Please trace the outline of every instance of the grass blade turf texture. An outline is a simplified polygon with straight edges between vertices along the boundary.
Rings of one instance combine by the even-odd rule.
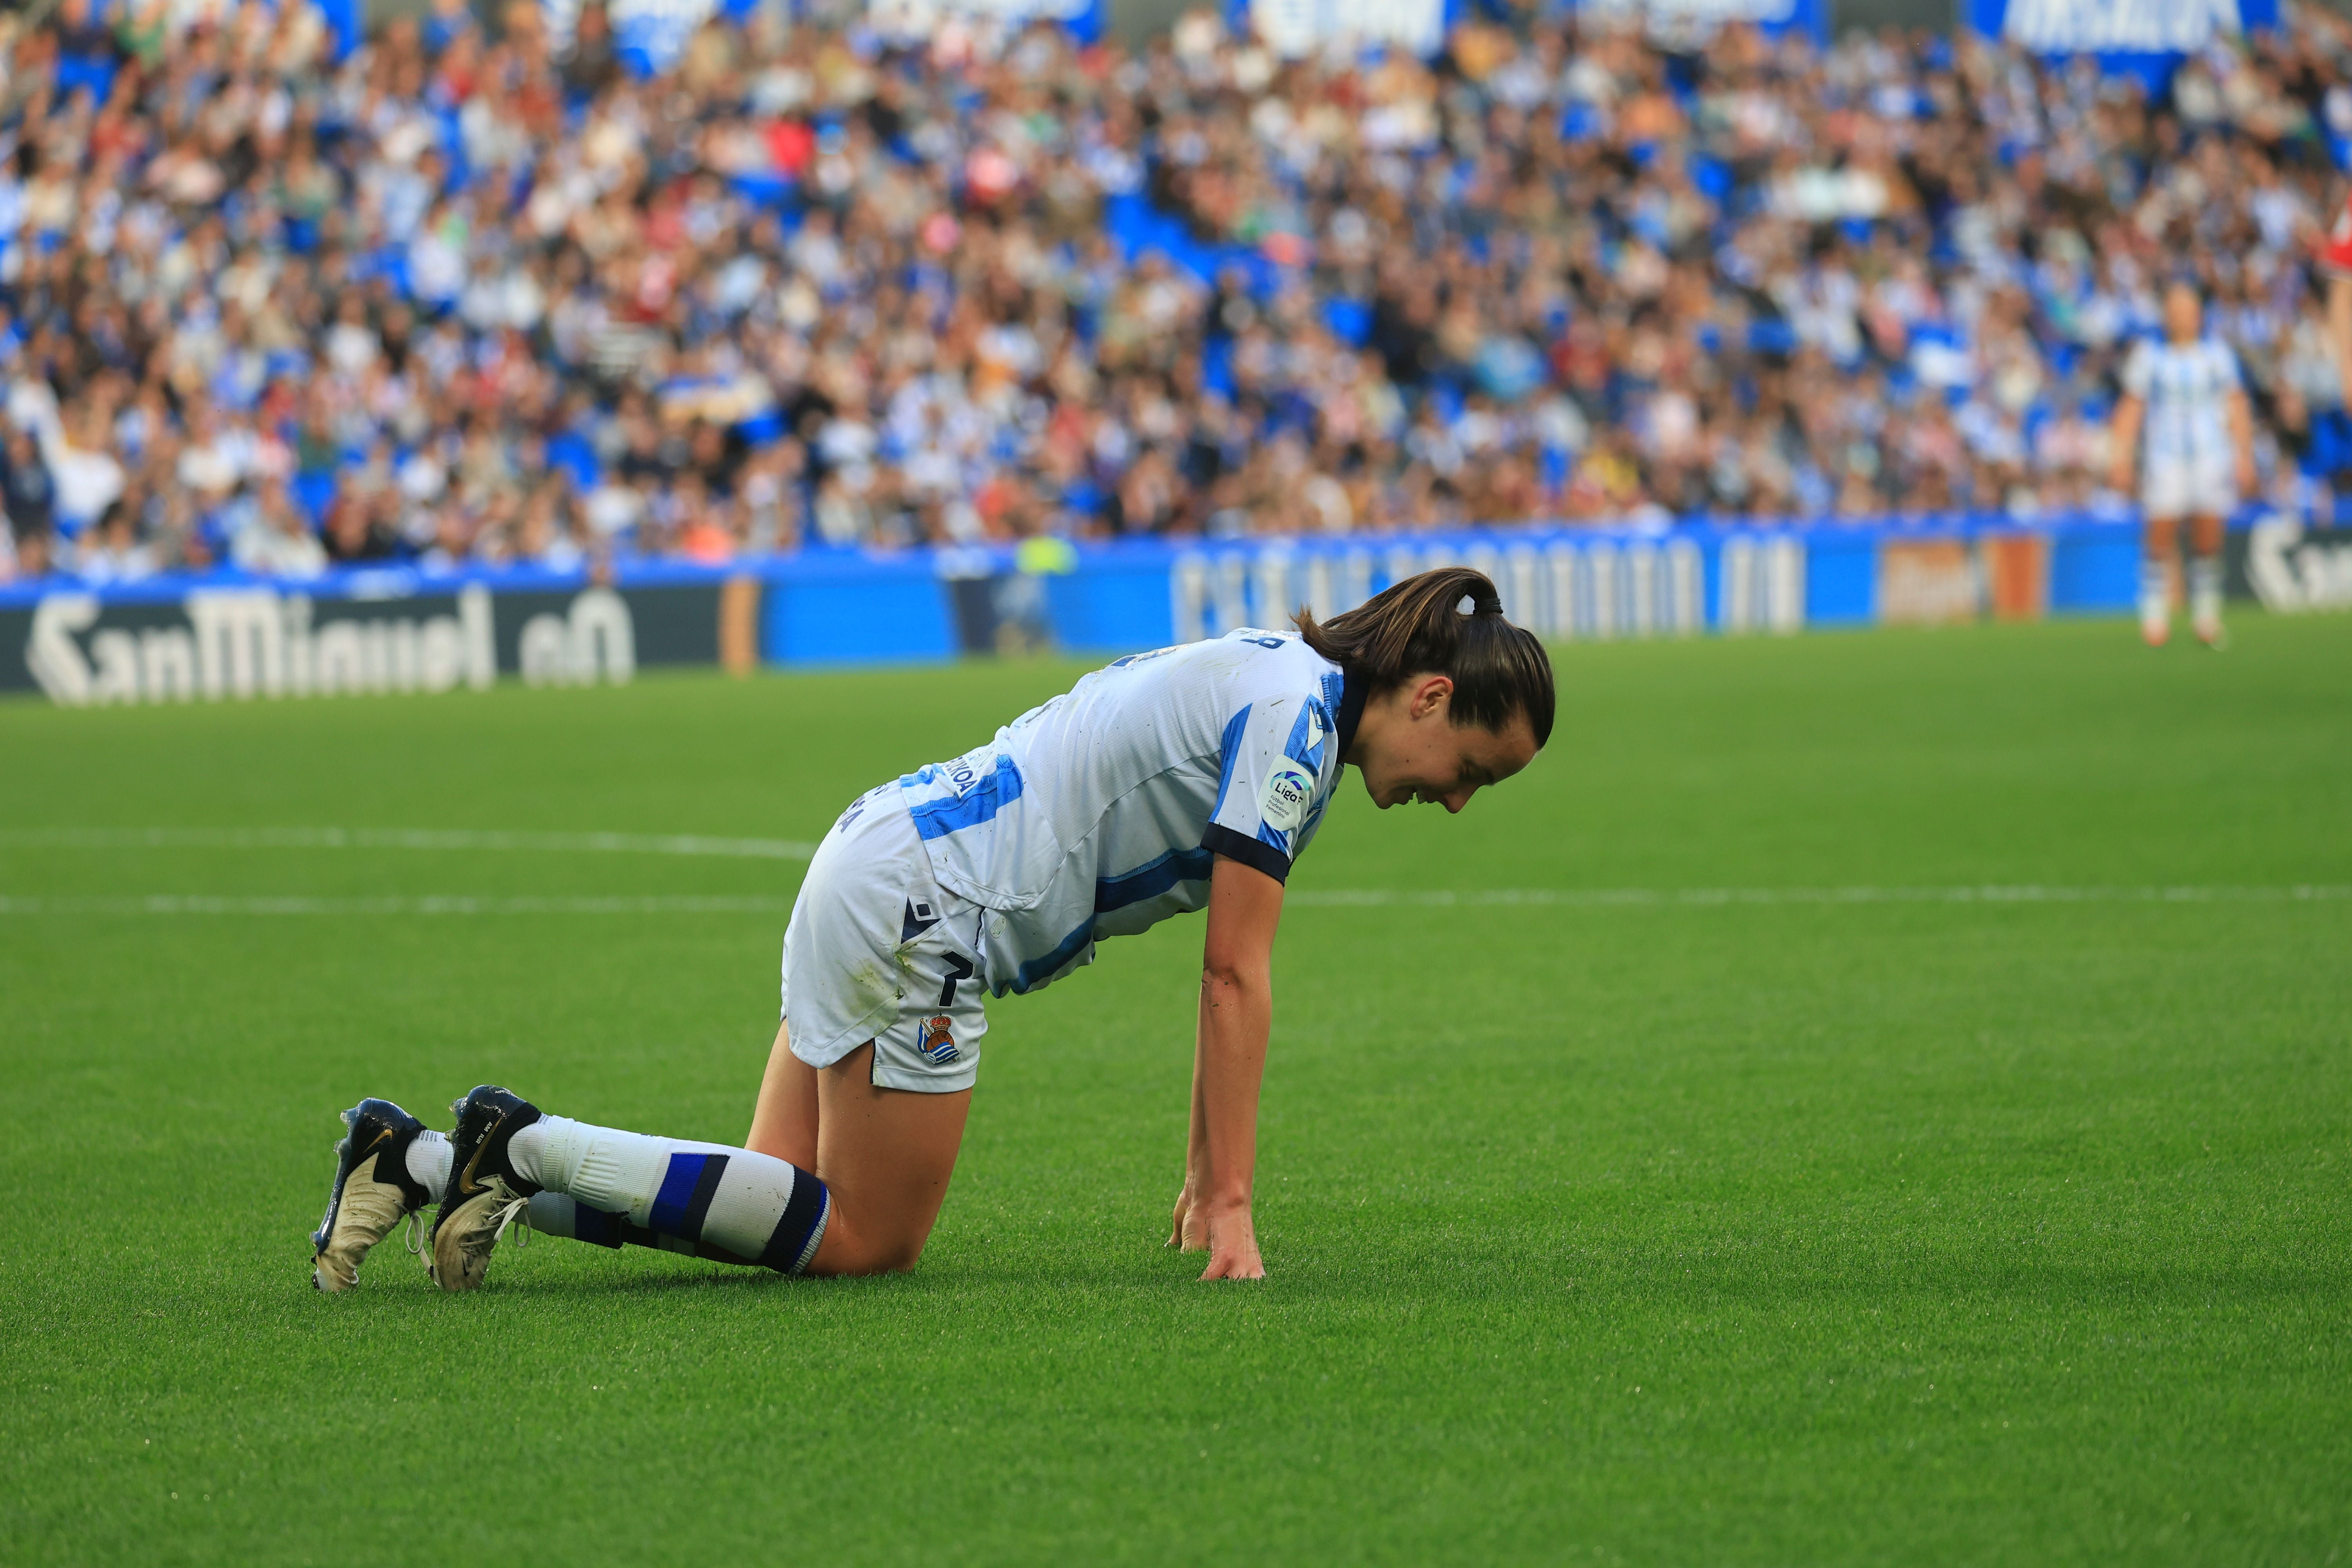
[[[1181,1161],[1199,922],[1108,944],[1094,970],[995,1009],[965,1153],[932,1246],[913,1277],[825,1284],[550,1242],[502,1255],[484,1294],[445,1299],[388,1243],[345,1300],[304,1282],[340,1107],[382,1093],[445,1126],[449,1099],[488,1078],[571,1116],[730,1143],[742,1136],[770,1033],[791,859],[218,837],[131,848],[41,830],[350,827],[814,839],[862,787],[967,747],[1082,668],[1038,662],[835,676],[651,678],[630,689],[91,711],[0,706],[0,898],[43,901],[0,918],[0,1562],[772,1562],[1319,1560],[1717,1563],[2325,1562],[2352,1545],[2352,621],[2243,619],[2229,656],[2147,651],[2116,624],[1562,648],[1560,728],[1545,757],[1463,816],[1370,810],[1352,780],[1298,875],[1280,941],[1257,1203],[1271,1280],[1209,1288],[1160,1244]],[[2336,897],[2061,901],[1477,903],[1496,889],[2335,889]],[[151,913],[116,900],[160,893],[229,900]],[[1453,908],[1336,897],[1449,890]]]

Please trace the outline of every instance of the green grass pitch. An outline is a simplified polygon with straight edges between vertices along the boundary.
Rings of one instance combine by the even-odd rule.
[[[1271,1279],[1211,1287],[1161,1245],[1181,1153],[1199,923],[1107,944],[1095,968],[993,1012],[967,1145],[931,1248],[910,1277],[817,1283],[549,1240],[502,1254],[483,1294],[443,1299],[394,1245],[338,1300],[305,1282],[340,1109],[378,1092],[445,1126],[451,1097],[492,1079],[566,1114],[688,1137],[740,1139],[774,1021],[776,952],[797,863],[713,856],[70,840],[52,829],[348,827],[704,834],[812,840],[863,786],[967,747],[1081,668],[1030,662],[834,676],[649,678],[633,688],[100,711],[0,706],[0,1563],[772,1562],[2326,1563],[2352,1548],[2352,620],[2246,619],[2229,655],[2144,650],[2121,623],[1562,648],[1562,720],[1547,755],[1463,816],[1370,809],[1353,779],[1298,872],[1279,945],[1256,1211]],[[1682,890],[1991,886],[2321,890],[2324,895],[1821,902],[1685,900]],[[299,899],[282,912],[135,912],[105,900],[156,894]],[[349,901],[446,894],[549,902],[449,914]],[[1651,901],[1479,902],[1507,889],[1652,889]],[[597,910],[567,899],[732,899]],[[1454,905],[1333,896],[1455,891]]]

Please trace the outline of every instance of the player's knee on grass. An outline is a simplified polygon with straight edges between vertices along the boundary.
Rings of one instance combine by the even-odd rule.
[[[833,1195],[836,1222],[811,1263],[811,1273],[871,1275],[911,1268],[919,1259],[942,1205],[960,1145],[970,1101],[969,1088],[935,1092],[876,1084],[873,1072],[871,1042],[819,1072],[818,1173]]]
[[[859,1232],[843,1211],[836,1211],[835,1221],[806,1272],[814,1276],[859,1277],[909,1271],[919,1260],[928,1235],[908,1235],[901,1231],[869,1237]]]

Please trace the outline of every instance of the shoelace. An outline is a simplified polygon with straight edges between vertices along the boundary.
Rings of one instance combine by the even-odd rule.
[[[488,1244],[479,1249],[485,1253],[504,1240],[510,1229],[515,1231],[514,1245],[518,1250],[526,1248],[534,1232],[528,1216],[528,1196],[516,1196],[502,1206],[496,1215],[496,1228]],[[420,1210],[410,1211],[407,1250],[417,1258],[429,1277],[435,1276],[434,1259],[423,1227]]]
[[[499,1214],[497,1230],[491,1240],[493,1246],[504,1240],[509,1228],[516,1232],[514,1245],[518,1250],[526,1248],[534,1232],[528,1217],[528,1197],[516,1197],[503,1207]]]

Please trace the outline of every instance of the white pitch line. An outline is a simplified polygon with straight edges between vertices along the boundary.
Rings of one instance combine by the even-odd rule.
[[[1298,890],[1286,901],[1308,907],[1430,909],[1517,907],[1696,909],[1738,907],[1916,904],[2021,905],[2024,904],[2305,902],[2352,900],[2352,885],[2084,887],[2028,885],[1886,888],[1507,889],[1461,892],[1363,889]],[[342,898],[157,894],[120,896],[0,896],[0,915],[176,915],[385,916],[602,914],[789,914],[793,901],[776,897],[669,895],[569,896],[424,895]]]
[[[343,916],[419,915],[654,914],[789,914],[793,900],[779,898],[717,896],[513,897],[450,895],[360,897],[146,895],[131,896],[0,897],[0,915],[18,914]]]
[[[2352,885],[2222,886],[2059,886],[2031,884],[1886,887],[1515,889],[1410,891],[1390,890],[1300,889],[1286,893],[1285,903],[1325,907],[1705,907],[1790,905],[2160,903],[2324,901],[2352,899]]]
[[[620,853],[803,860],[813,858],[817,845],[803,841],[697,836],[481,830],[265,827],[261,828],[41,828],[0,830],[0,847],[101,849],[172,848],[288,848],[523,851],[562,853]]]
[[[1294,906],[1336,908],[1617,907],[1685,908],[1794,905],[2174,903],[2335,901],[2352,898],[2352,884],[2138,886],[1990,884],[1984,885],[1651,889],[1293,889],[1286,900]],[[635,854],[807,861],[817,847],[803,841],[688,835],[314,827],[205,828],[58,828],[0,829],[0,847],[107,849],[170,848],[292,848]],[[47,899],[0,897],[0,914],[76,913],[435,914],[498,913],[764,913],[789,910],[791,901],[762,898],[666,897],[562,898],[446,896],[339,899],[159,895]]]

